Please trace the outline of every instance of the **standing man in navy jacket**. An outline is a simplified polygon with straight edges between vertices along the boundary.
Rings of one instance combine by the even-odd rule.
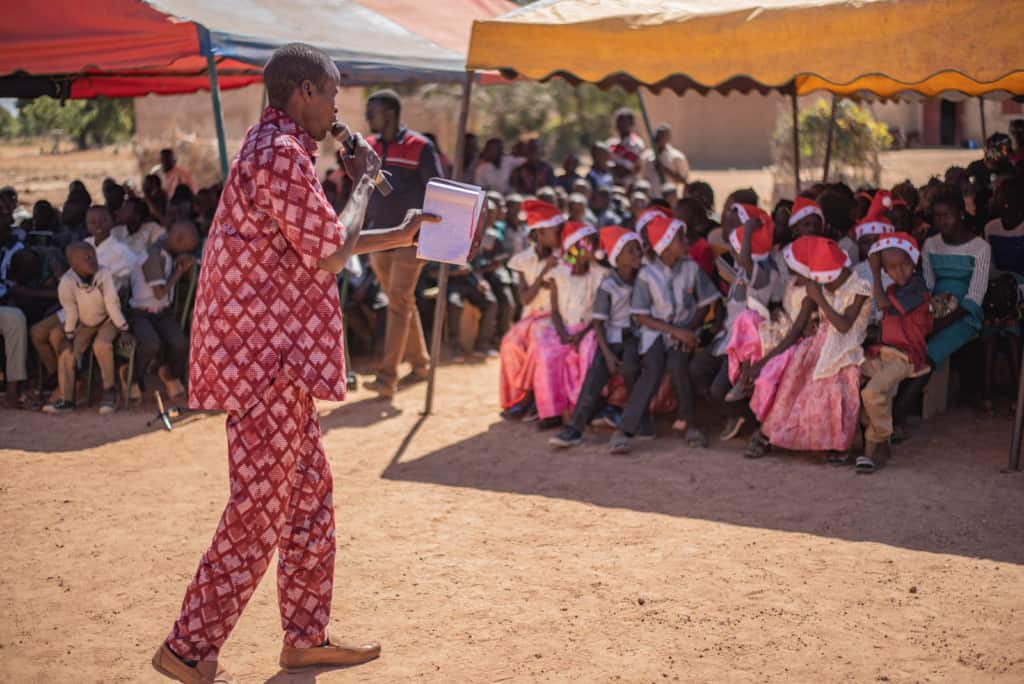
[[[427,183],[431,178],[443,176],[434,146],[426,137],[401,125],[401,104],[399,96],[392,90],[380,90],[367,100],[366,119],[372,134],[367,140],[382,161],[382,170],[388,172],[394,191],[388,198],[374,192],[367,211],[366,228],[400,225],[408,210],[422,208]],[[403,360],[412,364],[412,372],[402,380],[402,384],[425,380],[428,374],[429,356],[415,299],[415,288],[424,264],[416,258],[416,247],[410,246],[370,255],[372,266],[388,299],[388,312],[384,353],[375,380],[364,386],[386,398],[392,398],[399,384],[398,367]]]

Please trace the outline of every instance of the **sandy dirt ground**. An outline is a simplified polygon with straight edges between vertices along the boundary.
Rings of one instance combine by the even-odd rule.
[[[33,203],[41,199],[48,200],[59,209],[67,196],[70,180],[78,179],[83,180],[95,203],[103,203],[101,188],[103,179],[109,176],[120,182],[130,179],[141,189],[141,178],[136,160],[129,145],[80,151],[65,145],[60,154],[49,154],[52,148],[52,142],[44,140],[35,145],[0,145],[0,184],[14,186],[18,192],[20,203],[30,210]]]
[[[302,684],[338,682],[1024,682],[1024,474],[1003,474],[1011,421],[959,409],[921,428],[888,468],[869,478],[807,456],[774,456],[746,462],[737,442],[696,451],[667,436],[627,459],[606,454],[608,433],[589,433],[584,447],[552,454],[533,425],[502,423],[497,416],[497,362],[441,368],[437,413],[421,421],[424,386],[409,389],[388,404],[357,390],[346,403],[319,406],[335,480],[338,555],[332,620],[337,634],[383,642],[383,658],[363,667],[290,675],[277,671],[280,636],[273,577],[266,577],[221,655],[242,681]],[[0,411],[0,509],[5,545],[0,565],[0,682],[166,682],[150,669],[149,657],[166,634],[227,496],[223,415],[190,415],[169,433],[143,427],[150,414],[138,409],[102,419],[91,410],[60,419],[37,413]]]

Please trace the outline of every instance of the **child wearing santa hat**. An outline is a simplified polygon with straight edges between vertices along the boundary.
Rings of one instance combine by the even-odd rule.
[[[745,454],[748,458],[761,456],[770,445],[793,450],[843,452],[850,448],[857,427],[860,408],[859,380],[869,309],[866,305],[873,288],[851,270],[849,256],[832,240],[817,236],[804,236],[787,246],[783,253],[790,270],[804,287],[810,306],[805,305],[790,335],[750,370],[756,378],[751,407],[761,424]],[[809,319],[811,306],[818,309],[821,321],[815,334],[801,339],[798,331]],[[833,454],[828,458],[831,463],[846,463],[846,456]]]
[[[551,429],[562,425],[562,414],[576,402],[586,373],[597,347],[592,324],[593,304],[599,287],[608,270],[597,263],[598,231],[591,224],[567,222],[562,230],[561,263],[552,270],[545,282],[550,292],[551,310],[550,325],[541,325],[535,338],[535,364],[533,387],[540,429]]]
[[[772,281],[772,290],[752,299],[748,297],[746,311],[739,312],[728,325],[729,334],[725,349],[728,360],[728,379],[733,385],[723,400],[731,404],[748,397],[753,388],[753,379],[748,370],[792,334],[795,340],[817,329],[817,315],[813,306],[808,305],[807,319],[797,327],[797,322],[805,305],[806,294],[802,280],[791,274],[785,259],[785,248],[773,244],[766,260],[762,251],[768,234],[761,232],[756,252],[761,253],[760,262],[765,273],[776,271],[779,276]],[[795,239],[809,235],[820,236],[823,226],[820,207],[812,200],[799,196],[788,222]],[[765,213],[755,207],[743,205],[743,213],[736,212],[733,221],[740,222],[751,216],[761,216]],[[740,233],[733,242],[733,249],[739,253],[736,246],[746,233]],[[769,302],[781,301],[782,307],[769,309]],[[737,426],[729,424],[726,434],[738,432]],[[753,263],[746,262],[747,273],[753,273]],[[750,234],[752,240],[757,231]],[[756,256],[752,246],[752,257]]]
[[[649,261],[656,257],[651,245],[647,232],[647,225],[655,218],[659,216],[670,218],[674,217],[672,211],[665,207],[659,205],[655,205],[643,211],[636,219],[634,223],[634,232],[640,236],[646,259]]]
[[[861,391],[865,429],[865,453],[856,460],[857,473],[872,473],[887,461],[890,454],[889,443],[893,433],[893,401],[901,382],[909,378],[921,377],[929,372],[927,357],[927,337],[931,333],[933,321],[930,309],[930,295],[923,277],[914,270],[921,257],[916,241],[909,234],[893,232],[882,236],[870,249],[869,260],[874,276],[874,297],[883,313],[880,345],[869,348],[868,357],[862,365],[861,372],[870,379]],[[881,272],[888,274],[892,284],[883,290]]]
[[[534,338],[539,329],[538,324],[548,320],[550,313],[549,298],[540,294],[548,275],[559,263],[561,225],[566,221],[556,206],[532,199],[522,202],[521,210],[531,246],[513,255],[508,262],[507,267],[518,274],[519,297],[523,307],[521,318],[503,337],[500,348],[500,399],[504,417],[510,419],[523,419],[535,414],[532,388],[534,368],[532,350]]]
[[[640,355],[640,373],[627,402],[619,429],[613,436],[610,447],[613,454],[630,453],[634,436],[653,437],[654,432],[649,413],[650,402],[661,383],[670,354],[676,358],[673,363],[678,371],[687,373],[679,398],[682,420],[691,420],[693,407],[692,385],[687,392],[689,355],[700,343],[695,331],[706,315],[710,304],[719,296],[714,286],[696,264],[686,258],[688,246],[685,237],[685,225],[680,221],[657,215],[648,223],[646,229],[655,257],[640,269],[631,297],[631,312],[640,327],[639,351]],[[695,440],[703,436],[694,432],[686,436]]]
[[[730,250],[735,266],[735,278],[729,286],[725,307],[725,322],[723,328],[711,346],[701,350],[691,364],[691,375],[699,391],[709,396],[717,405],[726,419],[726,425],[721,435],[722,440],[733,439],[753,417],[745,401],[725,401],[731,386],[729,374],[728,351],[733,329],[737,327],[754,331],[751,337],[757,340],[759,353],[760,343],[755,329],[759,322],[770,318],[769,307],[780,276],[772,257],[774,226],[772,218],[764,211],[751,205],[739,204],[731,212],[741,224],[729,234]],[[737,320],[746,315],[752,321],[746,326],[737,326]]]
[[[807,235],[824,235],[824,215],[820,206],[815,200],[799,195],[794,201],[789,220],[789,226],[794,239]]]
[[[612,375],[621,374],[628,393],[632,389],[639,363],[636,337],[633,333],[630,307],[632,290],[643,256],[642,242],[639,234],[617,226],[608,226],[600,230],[600,246],[613,268],[601,282],[594,300],[592,315],[593,325],[598,351],[591,360],[570,421],[560,433],[549,440],[549,446],[566,449],[581,443],[583,429],[599,410],[603,391]]]
[[[895,232],[895,228],[886,217],[884,212],[877,215],[870,213],[854,225],[854,236],[858,246],[861,261],[853,267],[856,274],[869,282],[873,283],[876,275],[868,258],[872,246],[882,237]],[[874,325],[881,321],[882,313],[878,308],[873,297],[870,303],[871,312],[868,323]],[[884,292],[893,282],[883,269],[877,274],[881,279],[881,287]]]

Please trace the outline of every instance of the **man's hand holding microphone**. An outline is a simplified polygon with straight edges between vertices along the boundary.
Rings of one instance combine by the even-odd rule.
[[[339,121],[332,125],[331,132],[345,151],[342,160],[346,173],[353,183],[358,183],[361,178],[368,177],[373,185],[383,197],[389,196],[393,189],[386,177],[386,173],[381,171],[382,161],[366,140],[359,133],[351,134],[346,125]],[[402,223],[394,228],[408,240],[402,246],[411,246],[415,244],[422,223],[440,223],[441,217],[431,214],[425,214],[419,209],[410,209]]]
[[[381,170],[382,160],[362,136],[350,133],[345,125],[336,121],[330,130],[344,149],[342,161],[346,174],[354,184],[354,189],[338,220],[348,230],[348,236],[341,249],[321,260],[318,267],[333,273],[339,273],[353,254],[362,254],[411,246],[415,245],[422,223],[440,223],[441,217],[431,214],[425,214],[419,209],[410,210],[401,224],[393,227],[362,232],[361,229],[370,195],[375,187],[386,198],[393,190]]]

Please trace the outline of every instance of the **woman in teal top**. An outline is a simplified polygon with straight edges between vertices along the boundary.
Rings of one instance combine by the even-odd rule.
[[[933,295],[948,293],[955,296],[960,305],[953,313],[934,321],[933,333],[928,342],[928,357],[936,367],[980,333],[983,320],[983,303],[988,284],[991,255],[989,243],[973,234],[964,222],[965,210],[963,197],[959,187],[944,183],[935,194],[932,203],[933,225],[939,232],[925,241],[922,258],[925,279]]]

